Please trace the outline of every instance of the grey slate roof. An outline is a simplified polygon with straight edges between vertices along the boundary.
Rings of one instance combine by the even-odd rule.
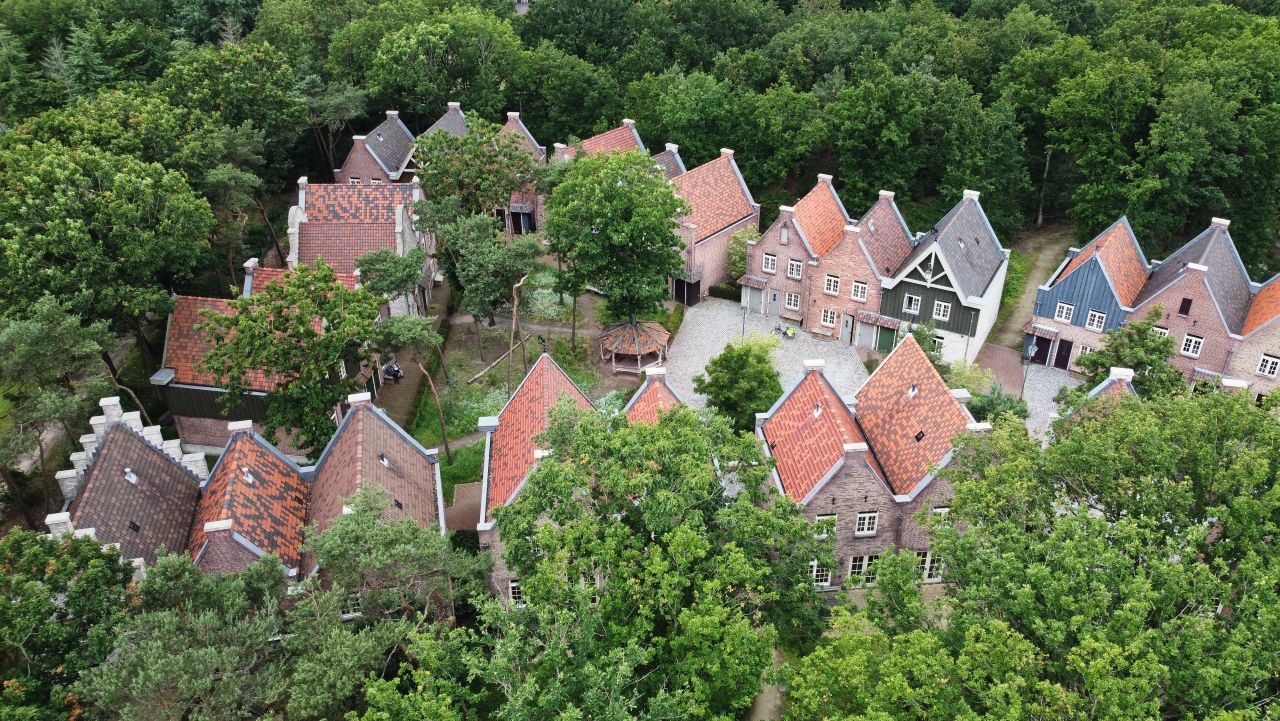
[[[438,130],[442,130],[458,137],[465,136],[469,129],[464,113],[458,104],[450,103],[448,110],[423,133],[425,135]]]
[[[668,180],[686,172],[686,168],[679,154],[678,148],[669,144],[665,150],[652,156],[652,160],[663,170],[665,176]]]
[[[967,296],[981,296],[1005,261],[1004,251],[976,197],[965,197],[956,205],[929,231],[920,239],[916,247],[899,268],[899,273],[911,267],[935,245],[943,257],[959,289]]]
[[[397,113],[389,112],[387,118],[370,132],[365,138],[365,146],[392,179],[397,179],[411,158],[415,138],[408,128],[400,120]]]
[[[1213,224],[1156,266],[1150,277],[1135,301],[1135,307],[1142,305],[1187,272],[1186,264],[1196,263],[1207,267],[1206,281],[1231,333],[1240,333],[1249,309],[1251,298],[1251,283],[1226,225]]]

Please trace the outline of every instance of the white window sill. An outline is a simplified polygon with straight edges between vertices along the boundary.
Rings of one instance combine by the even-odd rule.
[[[776,275],[777,271],[775,270],[766,270],[762,268],[761,272],[767,274],[772,275]]]
[[[855,538],[864,538],[873,537],[878,534],[874,531],[869,532],[855,532]]]
[[[1200,354],[1192,354],[1179,351],[1179,355],[1190,358],[1194,359],[1198,359],[1200,356]]]
[[[840,292],[836,291],[828,291],[824,289],[823,293],[826,295],[834,297],[838,297]]]

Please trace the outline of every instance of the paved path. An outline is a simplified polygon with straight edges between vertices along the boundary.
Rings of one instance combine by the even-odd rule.
[[[481,483],[458,484],[454,488],[453,505],[446,508],[445,513],[446,528],[456,530],[473,530],[479,521]]]
[[[1032,317],[1038,287],[1048,281],[1049,277],[1065,257],[1067,249],[1075,243],[1072,225],[1053,225],[1024,234],[1014,246],[1021,253],[1031,257],[1032,264],[1028,272],[1025,285],[1016,305],[1007,313],[1001,315],[986,342],[1020,350],[1023,339],[1022,328]]]
[[[1020,353],[1013,349],[986,343],[975,358],[975,364],[992,372],[994,381],[999,382],[1006,391],[1013,394],[1018,394],[1022,392],[1023,382],[1023,372],[1022,359]]]
[[[683,323],[670,349],[667,370],[667,380],[685,402],[694,407],[705,407],[706,398],[693,390],[693,377],[703,372],[710,359],[719,354],[729,342],[742,336],[744,327],[747,333],[757,332],[768,334],[778,321],[776,317],[747,312],[737,303],[717,298],[709,298],[687,309]],[[835,340],[822,340],[799,329],[794,338],[782,338],[774,356],[775,366],[779,371],[784,391],[800,380],[803,373],[802,362],[807,359],[822,359],[826,361],[825,374],[840,394],[852,396],[869,377],[854,347]]]
[[[1053,398],[1062,387],[1077,387],[1082,381],[1067,371],[1038,364],[1031,364],[1027,370],[1027,380],[1023,395],[1028,407],[1029,416],[1026,422],[1028,430],[1032,435],[1043,439],[1047,438],[1049,428],[1058,407]]]

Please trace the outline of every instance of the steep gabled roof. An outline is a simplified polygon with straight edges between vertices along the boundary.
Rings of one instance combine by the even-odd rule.
[[[513,134],[520,138],[523,145],[538,162],[546,161],[546,147],[539,144],[522,121],[518,112],[509,112],[507,121],[499,132]]]
[[[916,261],[936,246],[953,276],[957,286],[965,296],[982,296],[1005,261],[1004,251],[979,202],[976,193],[965,191],[965,195],[918,243],[914,251],[899,269],[899,273],[914,265]]]
[[[820,174],[818,183],[794,206],[794,220],[810,249],[819,259],[824,258],[837,246],[844,236],[844,228],[852,222],[832,185],[830,176]]]
[[[781,398],[769,412],[761,431],[770,454],[775,460],[777,474],[784,492],[793,502],[805,501],[818,486],[828,478],[845,457],[845,445],[867,442],[850,411],[820,370],[808,370],[795,387]]]
[[[1088,392],[1087,398],[1093,398],[1101,396],[1122,399],[1139,396],[1132,382],[1132,370],[1128,376],[1114,374],[1100,383]]]
[[[305,212],[307,224],[314,225],[335,223],[395,224],[397,209],[402,206],[412,208],[415,185],[410,184],[392,184],[380,185],[358,184],[308,184],[305,188]]]
[[[658,421],[660,413],[668,412],[683,402],[666,381],[665,369],[657,374],[658,369],[650,369],[642,385],[638,388],[622,411],[631,423],[654,423]]]
[[[422,135],[426,135],[438,130],[443,131],[458,137],[465,136],[470,130],[464,113],[458,102],[450,102],[445,113],[430,126]]]
[[[972,418],[956,399],[913,337],[909,337],[886,357],[856,395],[855,417],[891,488],[896,495],[910,495],[951,453],[954,438],[965,431]]]
[[[634,121],[628,119],[623,121],[622,125],[586,139],[581,142],[583,151],[589,155],[610,152],[623,152],[631,150],[638,150],[645,153],[645,147],[635,127]],[[574,148],[570,146],[564,150],[567,157],[572,157],[575,152]]]
[[[688,171],[687,170],[679,153],[677,145],[668,143],[663,151],[655,154],[651,156],[653,161],[662,169],[665,176],[669,179],[671,179]]]
[[[1126,217],[1122,217],[1100,233],[1076,254],[1051,284],[1056,285],[1095,257],[1101,264],[1116,293],[1120,304],[1125,307],[1132,307],[1148,277],[1149,266]]]
[[[274,553],[285,568],[297,570],[301,565],[301,549],[309,489],[300,469],[273,446],[251,431],[238,431],[233,434],[204,487],[196,512],[188,548],[198,565],[207,565],[210,558],[202,555],[211,534],[205,532],[205,524],[220,521],[230,522],[229,533],[255,558]],[[207,570],[226,572],[240,569],[219,567]]]
[[[169,456],[122,423],[116,422],[108,426],[85,473],[85,478],[68,509],[75,529],[94,528],[96,540],[105,543],[119,543],[123,558],[143,558],[149,564],[155,564],[157,549],[163,546],[172,554],[184,550],[199,494],[199,479],[179,461]]]
[[[1227,222],[1215,219],[1207,229],[1185,244],[1167,259],[1156,266],[1135,302],[1135,306],[1145,303],[1188,272],[1187,264],[1196,264],[1205,267],[1205,280],[1229,331],[1233,333],[1241,333],[1250,309],[1251,283],[1228,230]]]
[[[1241,333],[1246,334],[1251,333],[1280,314],[1280,283],[1276,283],[1280,277],[1279,273],[1264,284],[1253,297]]]
[[[206,322],[199,312],[205,309],[217,314],[227,315],[233,312],[227,300],[187,296],[176,296],[174,309],[169,317],[162,368],[170,368],[174,370],[173,383],[221,388],[221,383],[215,376],[200,369],[198,365],[212,347],[212,343],[203,331],[197,330],[197,326]],[[248,376],[247,385],[250,390],[261,391],[272,391],[276,385],[274,375],[255,370]]]
[[[498,416],[498,424],[489,437],[488,465],[485,471],[483,521],[492,521],[494,509],[505,505],[511,501],[535,464],[536,438],[546,427],[550,409],[563,394],[569,396],[578,407],[585,410],[593,407],[589,400],[548,354],[543,353],[528,373]]]
[[[299,223],[298,234],[298,262],[310,266],[320,257],[341,276],[347,276],[353,284],[357,258],[382,249],[396,250],[397,244],[393,225],[386,223]]]
[[[695,236],[697,240],[702,240],[754,214],[759,209],[739,171],[731,151],[722,151],[721,156],[676,177],[672,181],[677,194],[688,203],[691,212],[684,219],[695,226]]]
[[[896,205],[893,192],[881,191],[878,199],[858,222],[861,235],[861,241],[872,261],[876,273],[882,277],[892,277],[912,251],[912,235]]]
[[[278,284],[283,282],[286,274],[290,272],[288,269],[256,267],[251,274],[246,272],[244,290],[244,295],[251,295],[254,291],[259,291],[266,286],[274,283]],[[335,271],[335,278],[349,290],[354,290],[357,285],[357,279],[354,274]]]
[[[415,139],[413,135],[400,119],[397,111],[387,111],[387,118],[364,137],[364,146],[391,179],[397,179],[412,158]]]

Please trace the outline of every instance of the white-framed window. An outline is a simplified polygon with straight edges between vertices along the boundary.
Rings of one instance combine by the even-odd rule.
[[[522,589],[518,579],[511,579],[508,588],[509,594],[509,598],[512,604],[516,606],[524,606],[524,601]]]
[[[851,559],[851,571],[850,576],[861,576],[862,580],[865,585],[872,585],[876,580],[876,575],[873,569],[873,565],[878,558],[878,554],[872,554],[863,556],[856,556]]]
[[[946,301],[936,300],[933,309],[933,319],[940,321],[945,321],[949,320],[951,309],[951,303]]]
[[[838,276],[826,275],[824,281],[824,292],[826,293],[835,295],[839,293],[840,279]]]
[[[380,179],[375,179],[377,178],[369,180],[371,185],[379,186],[383,184],[383,181]]]
[[[949,506],[937,506],[932,509],[933,514],[938,517],[942,517],[946,516],[949,512]]]
[[[821,315],[821,324],[825,326],[832,327],[836,325],[836,317],[837,315],[835,310],[830,308],[823,308]]]
[[[787,273],[788,277],[795,279],[800,279],[802,275],[802,269],[803,265],[801,261],[794,259],[788,259],[788,266]]]
[[[872,511],[868,512],[858,512],[855,530],[855,536],[873,536],[876,534],[878,525],[878,511]]]
[[[941,559],[930,551],[917,551],[916,554],[919,564],[920,571],[925,582],[937,582],[941,580],[941,570],[942,566]]]
[[[1158,336],[1163,337],[1167,337],[1169,334],[1169,330],[1170,329],[1158,326],[1153,326],[1152,331]]]
[[[1068,323],[1071,321],[1074,311],[1074,305],[1060,301],[1056,305],[1054,318],[1056,321]]]
[[[1102,312],[1094,310],[1090,310],[1087,317],[1086,324],[1087,329],[1095,331],[1102,331],[1105,325],[1106,319],[1106,314]]]
[[[1081,346],[1078,353],[1077,358],[1083,357],[1089,353],[1093,352],[1095,349],[1089,346]]]
[[[815,517],[814,524],[818,530],[814,537],[818,539],[826,539],[830,533],[834,532],[838,515],[832,514],[820,514]]]
[[[903,312],[908,314],[917,315],[919,314],[921,305],[921,297],[916,295],[906,294],[904,297]]]
[[[810,562],[810,570],[813,582],[816,588],[820,589],[829,587],[831,584],[831,569],[829,568],[818,566],[816,560]]]
[[[1262,375],[1274,378],[1280,370],[1280,358],[1267,354],[1263,354],[1258,365],[1257,372]]]
[[[766,273],[776,273],[777,267],[777,255],[765,253],[762,259],[762,271]]]
[[[1203,343],[1203,337],[1187,334],[1184,337],[1180,351],[1183,355],[1195,358],[1201,354]]]
[[[785,294],[784,305],[787,310],[798,310],[800,306],[800,298],[798,293],[792,292],[788,292]]]
[[[858,281],[854,281],[852,284],[851,299],[855,301],[866,301],[867,299],[868,286],[866,282]]]

